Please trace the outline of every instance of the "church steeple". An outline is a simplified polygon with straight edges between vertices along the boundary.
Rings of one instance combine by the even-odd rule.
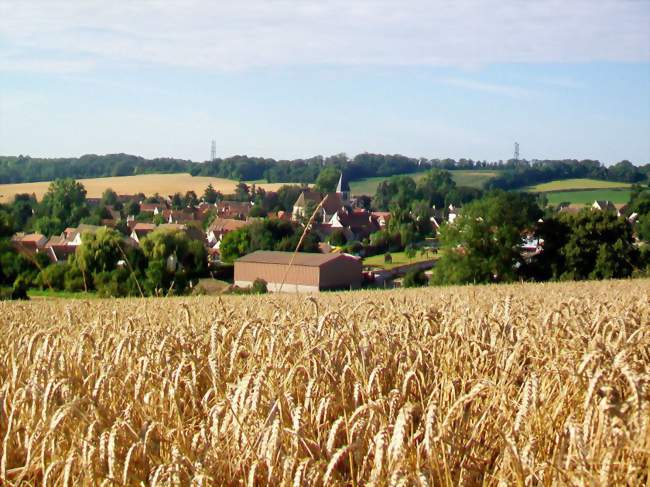
[[[337,185],[336,192],[339,196],[343,202],[348,202],[350,199],[350,187],[347,178],[344,177],[343,171],[341,171],[340,177]]]

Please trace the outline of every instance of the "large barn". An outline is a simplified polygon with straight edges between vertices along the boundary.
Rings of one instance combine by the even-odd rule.
[[[283,281],[282,291],[291,292],[313,292],[329,289],[347,289],[360,287],[362,279],[362,265],[360,259],[350,255],[342,254],[297,253],[290,267],[293,252],[265,251],[257,251],[240,258],[235,262],[234,275],[235,285],[239,287],[250,287],[256,279],[263,279],[267,284],[268,291],[279,291]]]

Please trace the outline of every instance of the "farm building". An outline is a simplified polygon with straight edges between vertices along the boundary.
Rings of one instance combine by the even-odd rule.
[[[282,290],[289,292],[313,292],[329,289],[347,289],[360,287],[362,279],[362,267],[361,260],[350,255],[342,254],[297,253],[291,266],[292,252],[265,251],[257,251],[238,259],[235,263],[234,275],[235,285],[241,287],[249,287],[257,279],[263,279],[267,284],[268,291],[279,291],[284,278]]]

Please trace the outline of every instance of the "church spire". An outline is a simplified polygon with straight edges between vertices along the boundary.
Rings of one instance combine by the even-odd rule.
[[[348,202],[350,199],[350,187],[348,182],[344,175],[343,171],[341,171],[340,177],[337,185],[336,192],[339,196],[343,202]]]

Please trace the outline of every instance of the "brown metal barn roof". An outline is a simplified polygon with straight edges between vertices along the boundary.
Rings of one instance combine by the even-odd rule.
[[[257,251],[244,256],[237,260],[237,262],[267,263],[288,265],[291,261],[293,252],[269,251]],[[293,261],[293,265],[297,266],[318,267],[326,263],[341,257],[341,254],[332,254],[308,253],[298,252]]]

